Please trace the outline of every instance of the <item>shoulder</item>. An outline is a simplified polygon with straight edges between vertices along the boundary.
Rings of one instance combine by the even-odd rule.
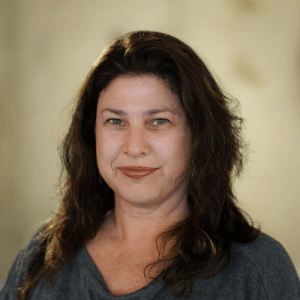
[[[232,247],[232,260],[231,264],[235,265],[236,269],[240,272],[244,274],[247,272],[252,273],[251,278],[256,277],[256,282],[261,284],[269,298],[270,299],[288,299],[287,295],[295,298],[288,298],[291,299],[300,299],[300,286],[299,279],[294,266],[288,254],[284,248],[279,242],[267,235],[261,234],[257,239],[250,243],[246,244],[234,244]]]
[[[232,250],[232,256],[241,256],[250,262],[260,270],[264,267],[271,267],[275,269],[278,268],[283,268],[294,269],[294,267],[289,256],[283,246],[277,241],[271,237],[265,234],[261,234],[257,239],[250,243],[244,244],[237,243],[233,245]]]
[[[37,238],[39,234],[43,227],[34,232],[29,240],[18,253],[11,266],[10,269],[1,285],[0,296],[1,299],[12,299],[16,299],[16,293],[18,288],[21,284],[27,273],[29,263],[33,255],[39,244],[39,242]]]

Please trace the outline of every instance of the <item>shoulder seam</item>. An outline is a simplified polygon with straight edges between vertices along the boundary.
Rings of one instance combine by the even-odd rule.
[[[264,289],[267,296],[269,300],[271,300],[271,298],[270,298],[265,285],[261,275],[260,272],[260,271],[255,262],[249,257],[243,253],[239,251],[234,250],[236,251],[236,254],[243,256],[245,258],[254,266],[258,273],[259,277]]]

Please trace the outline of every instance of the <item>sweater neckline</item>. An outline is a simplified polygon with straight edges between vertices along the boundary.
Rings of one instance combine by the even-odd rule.
[[[103,296],[108,300],[121,300],[146,299],[144,300],[151,299],[155,299],[154,296],[161,291],[164,286],[156,279],[154,279],[147,285],[138,290],[128,294],[120,295],[113,295],[109,290],[102,276],[88,252],[87,249],[86,244],[78,254],[80,259],[83,263],[82,267],[88,269],[88,272],[92,273],[95,280],[97,281],[99,289],[99,293]]]

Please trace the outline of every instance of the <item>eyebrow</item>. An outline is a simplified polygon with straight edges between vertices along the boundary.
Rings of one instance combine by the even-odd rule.
[[[101,113],[102,114],[105,112],[110,112],[115,114],[118,115],[122,116],[127,115],[125,112],[126,111],[109,108],[106,108],[102,110]]]
[[[150,116],[161,113],[165,112],[169,112],[174,114],[178,114],[179,113],[175,110],[167,108],[163,108],[161,109],[154,109],[143,112],[143,116]],[[110,112],[120,116],[125,116],[128,114],[125,111],[111,108],[106,108],[102,110],[101,113],[102,115],[105,112]]]

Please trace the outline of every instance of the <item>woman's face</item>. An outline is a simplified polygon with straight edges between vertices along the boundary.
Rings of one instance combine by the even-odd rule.
[[[142,207],[149,207],[170,200],[178,198],[182,199],[186,194],[186,182],[180,176],[185,172],[189,157],[190,145],[190,134],[187,124],[185,115],[177,97],[162,80],[155,76],[144,76],[120,76],[113,80],[104,91],[100,94],[97,109],[96,126],[95,130],[96,138],[96,151],[98,168],[101,175],[114,192],[116,201],[124,201]]]

